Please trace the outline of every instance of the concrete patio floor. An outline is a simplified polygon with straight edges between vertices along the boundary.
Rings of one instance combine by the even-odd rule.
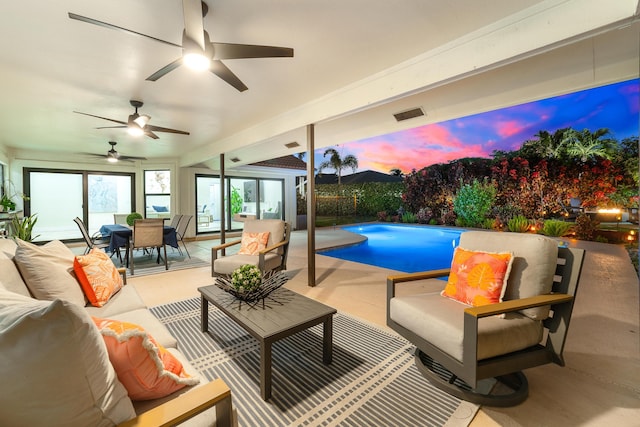
[[[524,403],[512,408],[482,408],[470,424],[474,427],[493,426],[640,426],[640,342],[639,285],[638,278],[623,246],[591,242],[569,241],[570,246],[584,248],[587,252],[564,355],[567,366],[546,365],[524,371],[529,381],[530,396]],[[292,277],[286,287],[332,306],[341,311],[375,324],[385,330],[386,290],[386,276],[397,272],[316,254],[316,287],[307,287],[307,231],[292,232],[288,264],[288,271]],[[151,306],[199,295],[196,287],[212,284],[209,268],[195,268],[156,275],[131,278],[129,283],[136,287],[147,304]],[[354,243],[360,236],[335,228],[316,229],[316,249]],[[191,255],[210,260],[210,248],[217,244],[219,240],[200,240],[187,243]]]

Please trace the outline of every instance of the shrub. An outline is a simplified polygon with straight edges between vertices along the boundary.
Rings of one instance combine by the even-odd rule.
[[[402,214],[402,222],[405,223],[416,223],[416,215],[412,213],[408,212],[406,212]]]
[[[487,215],[491,210],[496,194],[496,189],[492,185],[475,180],[470,184],[461,185],[453,202],[454,211],[457,216],[457,223],[462,226],[477,227],[481,227]]]
[[[530,227],[530,221],[525,217],[521,215],[515,216],[507,222],[507,227],[510,232],[524,233],[528,231]]]
[[[418,223],[430,223],[433,219],[433,213],[431,209],[427,207],[428,208],[421,208],[416,215],[416,219]]]
[[[127,215],[126,220],[126,221],[129,226],[133,226],[136,219],[143,219],[143,217],[140,213],[134,212]]]
[[[573,224],[559,220],[555,220],[545,220],[542,228],[541,233],[548,236],[557,237],[561,237],[567,234],[573,228]]]
[[[486,229],[497,229],[497,220],[492,218],[486,218],[481,225],[481,228]]]
[[[580,214],[576,219],[575,226],[574,230],[578,239],[583,240],[594,240],[595,235],[597,229],[599,225],[599,221],[592,219],[589,215],[585,214]]]

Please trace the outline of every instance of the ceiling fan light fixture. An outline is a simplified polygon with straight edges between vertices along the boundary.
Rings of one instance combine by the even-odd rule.
[[[209,69],[211,63],[210,58],[206,57],[203,53],[199,52],[190,52],[184,54],[183,59],[183,63],[189,68],[196,71],[205,71]]]
[[[115,157],[109,155],[108,157],[107,155],[107,161],[113,163],[119,162],[117,161],[119,160]]]
[[[140,115],[135,119],[133,120],[141,129],[144,128],[150,119],[152,117],[145,115]]]
[[[137,123],[133,123],[128,126],[127,130],[128,134],[132,136],[137,137],[144,135],[144,131]]]

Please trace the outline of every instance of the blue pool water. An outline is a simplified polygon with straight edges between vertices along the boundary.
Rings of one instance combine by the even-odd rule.
[[[348,226],[342,229],[366,236],[368,240],[356,245],[319,252],[323,255],[409,273],[450,267],[454,249],[458,244],[462,229],[450,229],[438,227],[377,224],[370,225]]]

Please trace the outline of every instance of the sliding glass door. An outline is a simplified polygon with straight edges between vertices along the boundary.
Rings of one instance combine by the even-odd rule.
[[[196,210],[197,214],[196,233],[220,232],[221,203],[224,207],[225,222],[227,231],[243,229],[244,221],[250,219],[273,218],[284,219],[283,206],[284,180],[230,177],[225,179],[225,194],[224,201],[221,200],[220,177],[211,175],[196,175]]]
[[[90,234],[96,233],[103,224],[113,224],[115,213],[132,212],[134,204],[134,174],[103,173],[99,172],[31,169],[25,168],[24,174],[25,192],[30,198],[25,205],[25,215],[37,214],[38,219],[33,234],[38,241],[73,239],[81,239],[82,235],[72,219],[79,217],[85,222]]]

